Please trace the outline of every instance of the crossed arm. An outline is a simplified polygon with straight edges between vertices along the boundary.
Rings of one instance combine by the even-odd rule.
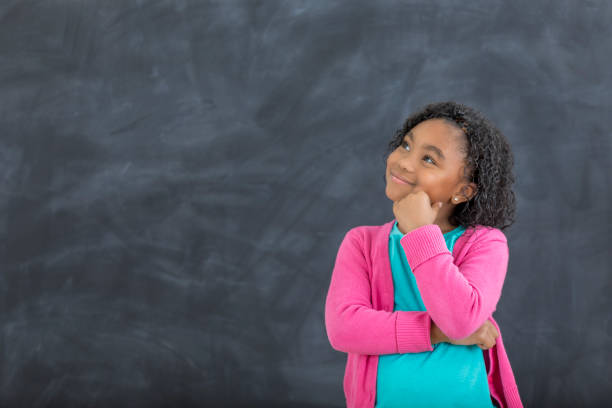
[[[469,248],[460,266],[455,265],[438,225],[430,224],[411,231],[402,237],[400,241],[417,282],[422,299],[427,311],[387,311],[374,309],[371,300],[371,284],[360,231],[354,228],[345,235],[338,252],[325,304],[325,321],[328,338],[333,348],[342,352],[374,355],[400,353],[413,353],[433,350],[432,344],[439,340],[440,331],[450,339],[462,339],[476,331],[493,312],[500,297],[507,268],[508,250],[506,239],[502,232],[495,229],[487,232]]]

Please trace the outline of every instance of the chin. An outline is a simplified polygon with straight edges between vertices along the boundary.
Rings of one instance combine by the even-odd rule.
[[[400,198],[398,194],[396,192],[395,194],[391,191],[390,190],[389,186],[387,185],[385,192],[386,195],[388,199],[394,202],[396,201]]]

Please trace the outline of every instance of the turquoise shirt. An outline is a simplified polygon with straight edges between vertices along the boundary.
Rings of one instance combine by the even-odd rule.
[[[419,353],[387,354],[379,356],[375,408],[406,407],[446,407],[495,408],[491,401],[483,352],[477,345],[464,346],[444,342],[433,345],[433,350]],[[414,276],[408,263],[400,241],[403,235],[398,229],[396,220],[389,235],[389,253],[394,285],[394,311],[426,311]],[[465,231],[465,227],[459,226],[453,230],[443,234],[448,248],[451,253],[456,240]]]

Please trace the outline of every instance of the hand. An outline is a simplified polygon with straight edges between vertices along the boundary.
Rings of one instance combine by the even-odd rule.
[[[393,211],[403,234],[405,234],[424,225],[433,224],[442,205],[442,202],[432,203],[427,193],[421,190],[413,192],[394,202],[393,207]]]
[[[483,350],[487,350],[493,347],[496,343],[495,339],[500,335],[494,324],[487,320],[476,331],[466,338],[455,340],[450,339],[436,326],[432,319],[431,326],[431,332],[432,344],[440,342],[446,342],[457,345],[476,345]]]

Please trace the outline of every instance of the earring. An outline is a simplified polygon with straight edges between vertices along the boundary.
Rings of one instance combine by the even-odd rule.
[[[458,199],[458,197],[455,197],[454,200],[457,201]]]

